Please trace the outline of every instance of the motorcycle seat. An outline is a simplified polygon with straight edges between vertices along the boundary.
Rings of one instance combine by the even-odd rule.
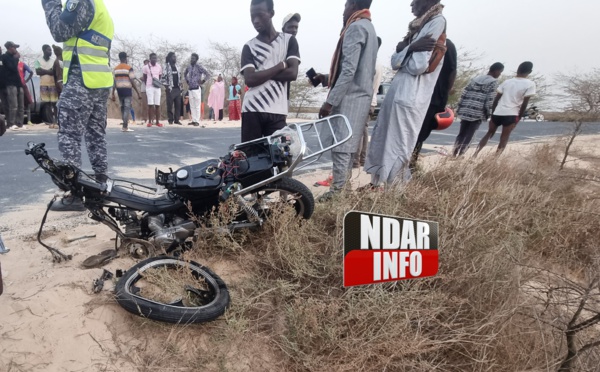
[[[112,189],[107,199],[111,201],[125,206],[129,208],[147,212],[153,214],[159,214],[176,210],[182,207],[183,205],[181,201],[172,197],[167,193],[155,195],[127,186],[115,185]]]

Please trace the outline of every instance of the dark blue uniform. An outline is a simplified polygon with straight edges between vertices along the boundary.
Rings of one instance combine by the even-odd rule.
[[[58,145],[64,159],[81,168],[81,141],[84,136],[91,165],[97,177],[101,180],[105,180],[108,169],[105,133],[107,122],[107,105],[109,93],[109,89],[87,89],[84,85],[80,67],[76,55],[74,55],[70,65],[69,78],[60,97],[58,104],[58,121],[60,128],[58,134]],[[48,26],[53,37],[58,42],[64,42],[82,33],[91,23],[94,18],[94,5],[93,0],[69,0],[64,10],[60,0],[42,0]]]

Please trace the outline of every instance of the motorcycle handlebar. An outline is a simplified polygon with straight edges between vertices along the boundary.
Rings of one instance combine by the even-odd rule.
[[[25,150],[25,154],[28,155],[33,155],[37,160],[37,158],[47,156],[47,153],[45,149],[45,143],[36,144],[32,142],[28,142],[27,145],[27,149]]]

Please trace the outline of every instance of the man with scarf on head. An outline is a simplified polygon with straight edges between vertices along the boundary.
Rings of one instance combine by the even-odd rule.
[[[397,73],[382,105],[371,139],[371,143],[364,170],[372,176],[370,188],[378,186],[381,182],[390,185],[396,181],[396,177],[400,176],[402,181],[410,180],[409,162],[425,117],[430,104],[434,88],[443,65],[443,57],[436,66],[432,58],[437,42],[442,44],[445,40],[446,21],[442,14],[443,8],[439,0],[412,0],[411,7],[416,19],[410,23],[408,34],[398,45],[391,59],[391,66]]]
[[[326,201],[331,199],[345,187],[352,170],[353,156],[357,153],[363,130],[369,114],[373,91],[373,82],[375,74],[378,46],[377,36],[371,20],[370,7],[373,0],[347,0],[343,16],[344,26],[332,62],[331,70],[329,75],[318,74],[314,79],[331,88],[328,97],[318,113],[320,118],[338,114],[346,116],[351,124],[353,132],[352,138],[344,144],[332,149],[333,171],[333,180],[330,191],[323,195],[319,200]],[[344,137],[344,133],[338,133],[342,126],[334,126],[335,134],[338,139]]]

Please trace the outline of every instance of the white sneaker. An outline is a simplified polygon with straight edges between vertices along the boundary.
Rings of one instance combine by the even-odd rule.
[[[127,128],[126,129],[124,128],[123,127],[122,132],[134,132],[134,130]]]
[[[20,130],[21,128],[16,125],[12,125],[14,126],[10,127],[11,130]]]

